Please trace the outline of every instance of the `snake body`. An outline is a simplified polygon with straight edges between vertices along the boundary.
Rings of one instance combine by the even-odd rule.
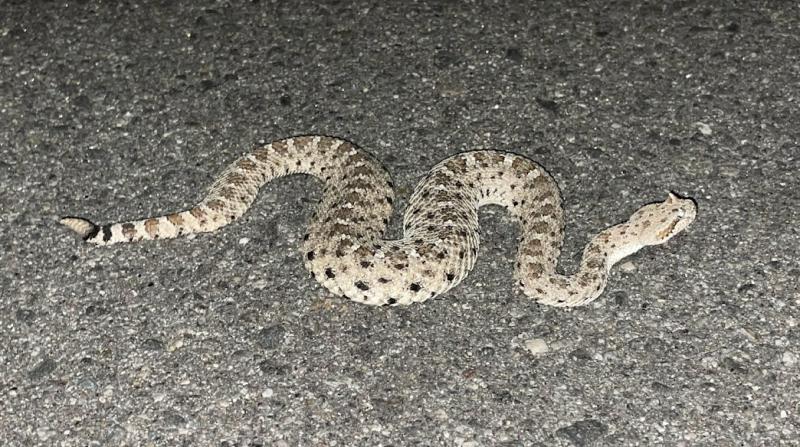
[[[394,241],[383,239],[394,202],[394,188],[389,174],[376,159],[346,140],[315,135],[276,140],[237,159],[217,177],[203,200],[191,209],[162,216],[103,225],[78,217],[64,217],[59,221],[91,243],[100,245],[170,238],[193,233],[213,231],[240,218],[252,204],[262,186],[276,178],[292,174],[309,174],[323,182],[323,196],[303,238],[302,255],[307,268],[318,282],[335,294],[370,305],[402,305],[421,302],[448,291],[464,279],[475,264],[479,245],[478,208],[491,204],[504,206],[521,224],[515,275],[524,293],[543,304],[558,306],[579,306],[598,298],[606,285],[611,266],[644,246],[662,244],[686,228],[696,216],[695,202],[670,193],[667,200],[643,206],[626,221],[602,231],[587,244],[578,272],[569,276],[557,273],[556,268],[564,236],[564,217],[558,185],[539,164],[518,154],[489,150],[463,152],[438,163],[421,181],[411,196],[403,221],[403,237]]]

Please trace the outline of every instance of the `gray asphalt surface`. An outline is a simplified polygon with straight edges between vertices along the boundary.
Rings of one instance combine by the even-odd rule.
[[[799,445],[800,422],[800,266],[800,179],[800,7],[794,2],[771,2],[771,10],[744,2],[540,2],[506,7],[500,3],[332,2],[42,2],[0,1],[0,437],[3,445],[204,445],[227,446],[361,445],[550,446],[631,445]],[[482,211],[483,240],[477,267],[464,283],[437,300],[405,308],[373,308],[330,297],[304,270],[298,244],[321,190],[311,178],[292,177],[268,185],[245,218],[217,233],[186,239],[101,248],[82,244],[54,221],[60,215],[75,214],[106,222],[181,209],[194,203],[225,165],[260,142],[310,132],[346,137],[376,155],[395,177],[401,211],[418,178],[443,157],[468,149],[488,147],[520,152],[543,163],[560,182],[568,218],[564,269],[574,269],[590,236],[671,190],[697,199],[700,214],[691,229],[666,245],[644,250],[614,270],[607,292],[591,306],[569,311],[538,306],[516,289],[511,275],[517,230],[510,216],[497,207]]]

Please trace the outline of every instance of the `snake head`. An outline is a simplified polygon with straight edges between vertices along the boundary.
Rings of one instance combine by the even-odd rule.
[[[694,200],[690,198],[683,198],[669,191],[666,201],[645,205],[634,213],[629,220],[628,224],[638,236],[641,245],[656,245],[664,243],[688,227],[696,219],[697,206]]]

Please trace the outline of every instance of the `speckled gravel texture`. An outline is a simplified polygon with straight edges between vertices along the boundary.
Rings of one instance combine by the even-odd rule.
[[[121,445],[252,446],[439,446],[798,445],[800,429],[800,179],[800,6],[795,2],[768,2],[774,9],[756,9],[747,1],[615,2],[462,3],[350,2],[33,2],[0,0],[0,438],[9,446],[117,446]],[[592,305],[574,310],[547,309],[522,296],[511,277],[518,228],[502,208],[485,208],[481,215],[483,238],[477,267],[465,282],[439,299],[405,308],[373,308],[332,297],[304,272],[298,243],[322,189],[311,178],[288,177],[266,187],[249,214],[221,231],[192,238],[101,248],[85,245],[54,221],[61,214],[79,214],[104,222],[181,209],[194,203],[225,165],[260,142],[310,132],[349,138],[377,156],[393,174],[398,190],[398,218],[416,181],[440,159],[470,148],[495,148],[520,152],[545,164],[562,187],[568,219],[563,268],[571,270],[590,236],[671,190],[697,199],[700,216],[689,230],[664,246],[645,249],[614,270],[606,293]]]

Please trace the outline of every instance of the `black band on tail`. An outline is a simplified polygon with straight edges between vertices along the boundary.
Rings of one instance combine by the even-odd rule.
[[[86,241],[93,238],[98,234],[100,230],[100,226],[99,226],[95,224],[91,224],[93,225],[91,230],[84,236],[83,235],[83,240]]]

